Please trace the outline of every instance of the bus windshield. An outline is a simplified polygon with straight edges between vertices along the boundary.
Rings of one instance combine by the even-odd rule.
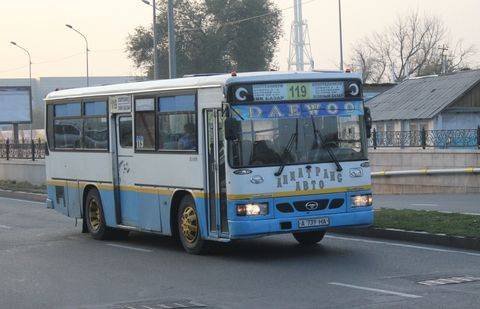
[[[366,151],[363,115],[363,108],[360,100],[359,102],[343,102],[320,104],[291,104],[244,106],[232,106],[235,111],[231,115],[241,121],[241,128],[237,139],[229,142],[229,161],[232,168],[307,164],[333,162],[335,158],[339,161],[347,161],[366,160]],[[329,151],[333,152],[333,158]],[[311,108],[312,105],[317,108]]]

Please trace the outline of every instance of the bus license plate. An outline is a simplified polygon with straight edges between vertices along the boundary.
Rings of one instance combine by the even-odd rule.
[[[306,228],[323,226],[327,226],[330,224],[329,219],[328,217],[324,217],[320,218],[302,219],[299,219],[298,223],[298,227],[301,228]]]

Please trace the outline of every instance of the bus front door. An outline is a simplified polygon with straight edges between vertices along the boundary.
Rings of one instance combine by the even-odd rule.
[[[116,147],[117,159],[116,161],[118,178],[116,188],[117,200],[117,222],[121,222],[121,225],[134,226],[136,227],[138,223],[138,212],[135,206],[136,198],[135,193],[131,189],[134,185],[134,170],[133,165],[134,161],[133,138],[132,134],[133,130],[132,123],[132,116],[129,114],[120,115],[122,114],[116,116],[116,120],[117,142]]]
[[[214,237],[227,238],[229,232],[228,228],[227,209],[226,187],[225,154],[224,129],[224,123],[221,110],[217,109],[205,109],[204,116],[206,167],[207,171],[208,213],[208,220],[209,236]]]
[[[118,176],[116,180],[116,214],[117,224],[146,231],[158,232],[162,231],[160,211],[160,199],[158,189],[152,185],[148,186],[140,186],[135,183],[142,183],[142,173],[137,171],[138,167],[143,164],[145,160],[135,155],[133,141],[133,130],[132,117],[130,114],[116,115],[116,129],[117,133],[116,154],[116,168]]]

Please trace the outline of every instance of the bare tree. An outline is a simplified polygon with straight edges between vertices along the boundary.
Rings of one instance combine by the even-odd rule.
[[[447,29],[439,18],[426,16],[421,17],[416,11],[404,17],[398,17],[394,24],[381,33],[374,33],[355,45],[353,49],[353,55],[351,59],[352,65],[355,69],[363,72],[364,81],[377,83],[384,81],[400,82],[409,77],[432,74],[438,74],[442,72],[442,64],[446,63],[446,72],[451,72],[465,68],[468,58],[475,52],[473,47],[464,48],[460,40],[450,48],[447,38]]]
[[[352,67],[358,71],[362,72],[362,77],[364,81],[369,81],[375,83],[380,83],[384,76],[387,67],[387,63],[386,59],[380,51],[375,44],[373,44],[370,40],[366,40],[362,43],[358,44],[354,47],[353,52],[352,60],[353,64]]]

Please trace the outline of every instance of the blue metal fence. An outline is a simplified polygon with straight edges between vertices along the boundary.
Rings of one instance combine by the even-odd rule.
[[[38,159],[44,159],[46,150],[46,143],[39,140],[35,141],[33,140],[29,142],[13,143],[7,139],[6,141],[0,144],[0,158],[8,160],[15,159],[26,159],[34,161]]]
[[[369,140],[369,147],[375,148],[394,147],[400,148],[409,147],[415,147],[424,149],[429,148],[476,148],[480,149],[480,126],[476,129],[437,130],[400,131],[379,131],[373,130],[371,138]]]

